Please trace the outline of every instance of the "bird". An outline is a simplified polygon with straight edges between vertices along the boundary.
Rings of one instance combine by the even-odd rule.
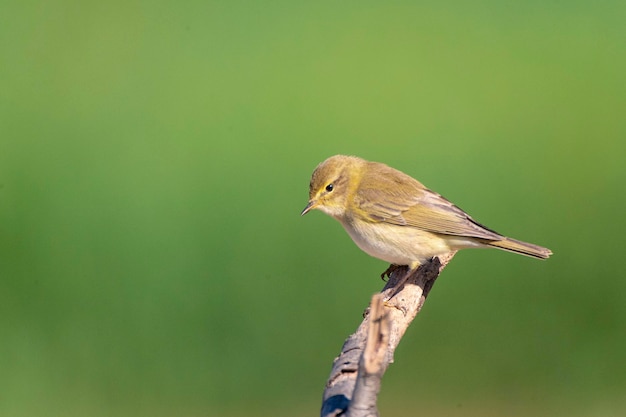
[[[507,237],[479,223],[464,211],[439,194],[429,189],[416,179],[383,163],[369,161],[355,156],[335,155],[320,163],[313,172],[309,186],[309,200],[301,215],[305,215],[313,210],[319,210],[339,221],[345,230],[359,248],[369,255],[387,262],[393,266],[408,266],[409,270],[398,286],[403,285],[407,278],[424,263],[435,257],[465,248],[495,248],[540,259],[547,259],[552,253],[551,249]]]

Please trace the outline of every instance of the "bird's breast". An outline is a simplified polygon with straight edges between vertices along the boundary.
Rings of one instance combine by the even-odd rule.
[[[409,265],[420,264],[435,256],[450,252],[452,250],[444,236],[409,226],[400,226],[381,222],[377,223],[354,219],[344,219],[340,221],[345,229],[360,249],[372,256],[390,263],[401,265]]]

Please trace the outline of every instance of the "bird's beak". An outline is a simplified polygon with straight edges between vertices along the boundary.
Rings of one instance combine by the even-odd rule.
[[[305,215],[307,213],[316,207],[317,203],[315,200],[310,200],[304,209],[301,213],[301,216]]]

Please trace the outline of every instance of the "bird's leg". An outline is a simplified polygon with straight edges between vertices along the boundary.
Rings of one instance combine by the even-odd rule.
[[[390,278],[393,273],[401,267],[400,265],[393,264],[389,264],[391,265],[381,274],[381,278],[383,281],[387,281],[385,278],[385,277]]]
[[[385,298],[383,302],[386,307],[398,309],[405,315],[407,314],[407,308],[400,304],[391,303],[391,299],[397,295],[404,287],[404,286],[412,275],[412,274],[416,273],[420,266],[419,264],[415,266],[409,266],[407,271],[398,281],[391,290],[391,292],[388,297]],[[396,269],[400,267],[397,265]]]
[[[392,290],[390,294],[385,301],[387,302],[400,292],[408,280],[419,268],[419,264],[416,266],[410,267],[407,272],[395,285]],[[401,266],[393,265],[395,266],[394,270],[399,268]]]

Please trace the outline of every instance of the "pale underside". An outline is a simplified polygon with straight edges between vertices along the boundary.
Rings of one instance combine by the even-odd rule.
[[[369,255],[396,265],[408,265],[413,268],[433,257],[459,249],[474,247],[486,247],[475,239],[461,236],[443,235],[411,227],[400,226],[386,223],[372,223],[368,222],[340,220],[345,229],[358,247]]]

